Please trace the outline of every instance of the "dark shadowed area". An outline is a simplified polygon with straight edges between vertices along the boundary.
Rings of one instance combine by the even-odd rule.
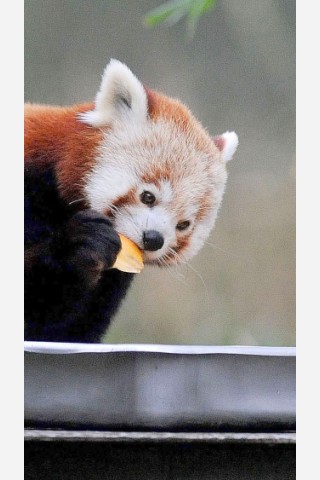
[[[116,58],[126,63],[144,84],[185,102],[212,135],[233,129],[238,133],[240,144],[234,160],[228,164],[229,178],[223,203],[215,228],[203,250],[186,266],[170,270],[147,268],[137,278],[104,340],[109,343],[137,343],[282,345],[291,346],[295,344],[295,1],[258,1],[218,0],[216,7],[201,18],[193,40],[188,40],[183,20],[171,28],[157,27],[150,30],[143,25],[143,15],[163,1],[75,0],[25,0],[25,101],[63,105],[92,100],[98,88],[103,70],[110,58]]]

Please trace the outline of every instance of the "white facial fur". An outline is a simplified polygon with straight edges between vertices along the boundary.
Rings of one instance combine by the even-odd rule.
[[[206,132],[202,129],[199,135],[199,123],[190,115],[190,128],[181,128],[177,122],[162,118],[152,119],[148,117],[146,92],[140,82],[125,65],[113,60],[106,68],[100,89],[96,98],[95,109],[82,115],[81,120],[95,127],[104,127],[104,139],[101,145],[95,166],[87,176],[85,188],[85,194],[91,208],[110,215],[116,230],[131,239],[143,249],[142,234],[147,230],[156,230],[164,237],[164,243],[162,248],[153,252],[144,251],[144,260],[151,263],[168,264],[180,263],[193,257],[203,245],[214,224],[222,198],[227,177],[225,163],[231,158],[237,147],[238,139],[234,132],[223,133],[223,147],[220,151]],[[148,191],[154,194],[157,200],[151,208],[141,202],[140,196],[143,191]],[[181,221],[190,221],[190,226],[185,230],[180,232],[175,226]]]

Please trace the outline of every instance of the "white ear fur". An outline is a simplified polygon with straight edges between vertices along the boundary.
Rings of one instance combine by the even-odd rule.
[[[223,146],[223,147],[221,151],[222,155],[222,157],[226,162],[232,159],[233,156],[238,146],[239,142],[237,134],[235,132],[231,132],[227,131],[220,136],[224,139]]]
[[[142,84],[126,65],[115,59],[111,59],[104,71],[100,88],[95,99],[95,106],[94,110],[84,113],[80,117],[82,121],[96,127],[100,127],[112,123],[117,120],[124,121],[128,120],[136,122],[146,121],[147,115],[147,98],[146,93]]]

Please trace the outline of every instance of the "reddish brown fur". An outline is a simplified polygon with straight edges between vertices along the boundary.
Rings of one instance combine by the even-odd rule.
[[[201,200],[198,212],[197,212],[195,221],[198,222],[202,220],[208,213],[208,212],[212,207],[212,200],[210,192],[206,194]]]
[[[97,147],[100,143],[102,138],[101,130],[92,128],[79,121],[76,115],[93,108],[92,104],[77,105],[70,107],[56,107],[27,104],[25,108],[25,168],[28,169],[29,164],[36,165],[41,169],[51,164],[55,164],[61,196],[69,202],[79,199],[82,195],[81,187],[83,182],[83,178],[95,161]]]
[[[163,166],[156,167],[150,170],[142,176],[142,181],[146,183],[153,184],[158,188],[160,188],[160,184],[161,180],[169,180],[170,178],[170,173],[169,166],[167,165],[161,165]]]
[[[203,133],[203,128],[197,120],[193,116],[187,107],[179,101],[166,96],[153,90],[145,89],[146,91],[148,102],[148,111],[149,115],[152,120],[158,120],[160,117],[164,119],[172,122],[178,125],[181,130],[187,134],[190,130],[190,122],[192,122],[192,130],[195,132],[193,137],[197,143],[197,148],[201,151],[210,153],[212,150],[212,143],[208,141],[207,135]]]
[[[136,201],[136,188],[132,188],[132,189],[128,191],[125,195],[120,196],[116,199],[113,202],[111,207],[107,209],[104,213],[109,216],[112,216],[116,214],[116,209],[124,206],[129,204],[133,205]],[[114,211],[113,207],[115,207]]]
[[[191,235],[191,231],[190,233],[182,238],[178,239],[177,244],[177,248],[176,246],[175,250],[177,253],[182,251],[184,249],[188,247]]]
[[[170,120],[177,124],[183,129],[183,126],[186,130],[189,124],[190,114],[189,110],[180,102],[157,92],[147,89],[146,90],[148,102],[148,111],[149,115],[152,120],[156,120],[160,117],[166,120]]]

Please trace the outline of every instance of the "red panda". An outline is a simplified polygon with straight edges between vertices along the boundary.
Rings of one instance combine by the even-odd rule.
[[[168,266],[185,262],[194,256],[203,245],[214,225],[225,187],[227,177],[226,164],[236,151],[239,139],[233,131],[212,138],[181,102],[144,87],[127,66],[116,60],[111,60],[105,69],[100,87],[94,102],[66,107],[26,104],[25,110],[25,340],[80,342],[99,342],[126,293],[134,274],[121,272],[112,268],[120,248],[119,234],[126,236],[142,249],[144,264]]]

